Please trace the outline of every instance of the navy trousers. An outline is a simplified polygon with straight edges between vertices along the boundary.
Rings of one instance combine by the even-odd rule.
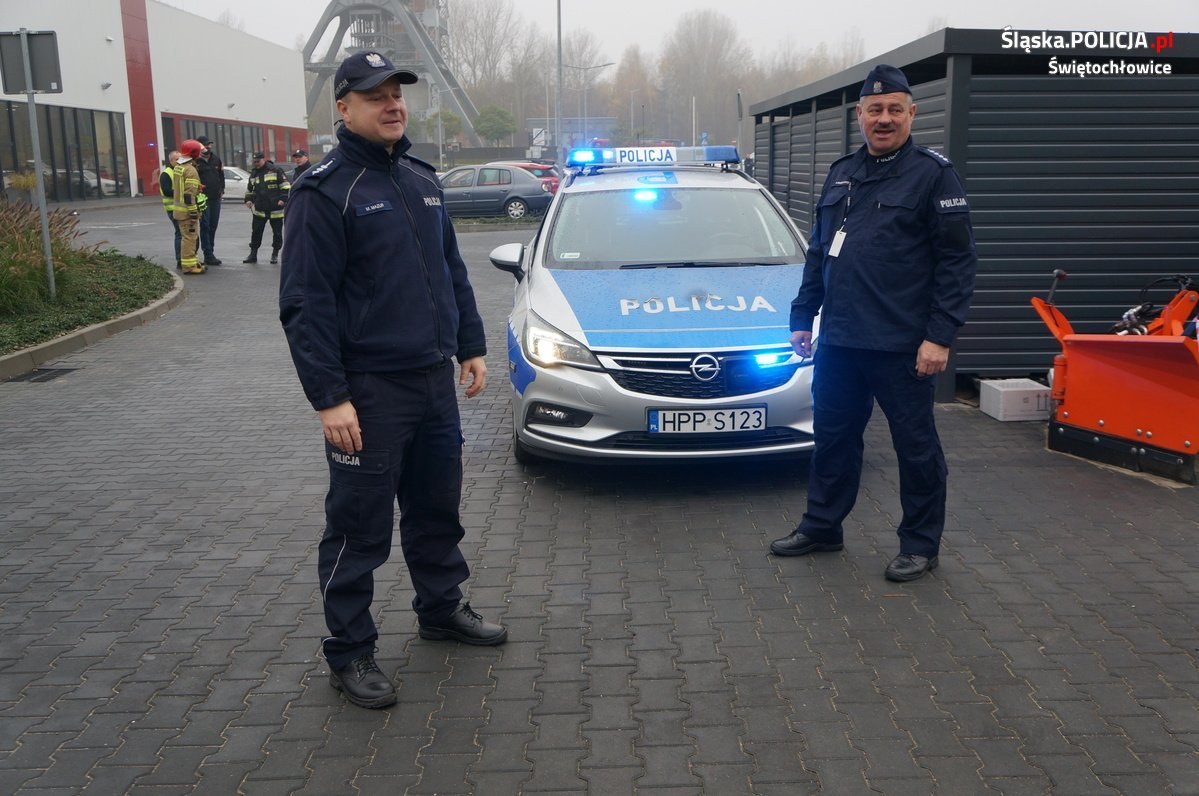
[[[375,570],[389,558],[394,525],[394,508],[398,500],[400,543],[414,589],[413,608],[420,618],[436,623],[450,616],[461,600],[460,584],[469,576],[469,568],[458,546],[465,533],[459,518],[462,483],[462,438],[452,363],[423,372],[348,374],[351,394],[362,431],[363,451],[348,455],[325,443],[330,472],[330,485],[325,504],[327,525],[318,551],[318,570],[326,620],[330,634],[323,643],[326,660],[335,669],[374,649],[378,634],[371,612]]]
[[[815,450],[811,461],[807,508],[797,530],[810,538],[828,542],[842,542],[842,522],[854,507],[859,489],[864,449],[863,435],[876,399],[888,421],[899,468],[902,519],[897,530],[901,553],[932,557],[938,554],[945,518],[947,470],[933,415],[935,377],[919,377],[915,371],[915,353],[896,353],[822,345],[816,352],[813,379]]]
[[[201,235],[200,242],[203,253],[206,260],[216,259],[214,253],[215,237],[219,222],[221,207],[221,200],[220,196],[209,197],[205,212],[201,219]]]

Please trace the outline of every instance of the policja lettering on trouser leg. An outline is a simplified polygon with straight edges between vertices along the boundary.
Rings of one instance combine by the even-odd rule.
[[[318,568],[325,615],[331,634],[324,642],[325,657],[332,669],[340,669],[362,654],[373,652],[378,633],[370,610],[373,594],[373,572],[388,559],[394,527],[394,509],[398,498],[400,510],[400,541],[415,593],[413,607],[422,622],[440,623],[457,608],[462,596],[460,585],[470,574],[458,545],[465,533],[458,519],[462,480],[461,448],[462,440],[452,367],[448,363],[428,373],[406,372],[391,374],[347,373],[361,427],[364,449],[350,455],[326,444],[331,482],[325,504],[327,524],[318,552]]]

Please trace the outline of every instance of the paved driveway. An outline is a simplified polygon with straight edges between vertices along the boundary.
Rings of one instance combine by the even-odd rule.
[[[319,427],[297,384],[276,317],[277,267],[242,265],[250,217],[232,205],[224,210],[217,249],[227,264],[188,281],[189,298],[164,318],[51,364],[66,371],[50,381],[0,383],[0,792],[36,794],[729,794],[1199,793],[1199,503],[1194,489],[1176,489],[1044,451],[1039,423],[999,423],[961,404],[937,410],[951,468],[949,524],[937,573],[912,585],[887,584],[881,570],[896,551],[897,479],[884,423],[871,424],[861,500],[847,524],[847,550],[813,559],[771,559],[767,543],[792,528],[803,508],[804,461],[647,468],[516,465],[509,450],[504,318],[512,278],[488,265],[485,252],[512,235],[472,232],[461,239],[490,333],[492,383],[483,397],[463,402],[467,468],[464,516],[472,604],[510,627],[510,642],[501,648],[475,648],[418,640],[404,566],[393,560],[378,574],[379,664],[398,681],[399,705],[383,712],[350,707],[329,685],[317,642],[323,630],[313,562],[326,480]],[[151,204],[82,210],[83,227],[127,250],[171,262],[170,226]]]

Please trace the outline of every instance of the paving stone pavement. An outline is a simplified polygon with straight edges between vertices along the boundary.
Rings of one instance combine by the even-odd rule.
[[[227,264],[187,283],[189,298],[164,318],[52,363],[69,371],[50,381],[0,383],[0,792],[27,794],[671,794],[1195,794],[1199,792],[1199,507],[1194,488],[1177,488],[1047,452],[1040,423],[1000,423],[965,405],[938,408],[951,471],[948,530],[937,573],[911,585],[889,584],[881,572],[896,549],[897,481],[885,423],[872,422],[860,501],[848,521],[845,552],[801,559],[772,559],[767,543],[790,530],[803,510],[806,470],[803,460],[657,467],[517,466],[509,450],[504,320],[512,279],[486,263],[489,248],[533,233],[477,232],[461,236],[490,333],[491,382],[485,395],[462,403],[466,441],[465,550],[474,568],[468,596],[477,609],[509,626],[510,642],[495,649],[418,640],[407,573],[397,559],[378,573],[379,664],[396,680],[400,703],[387,711],[359,710],[330,688],[317,641],[324,630],[314,576],[325,481],[319,425],[300,392],[276,318],[276,267],[240,265],[249,217],[227,206],[218,238]],[[124,249],[170,261],[169,225],[148,203],[82,210],[82,227]]]

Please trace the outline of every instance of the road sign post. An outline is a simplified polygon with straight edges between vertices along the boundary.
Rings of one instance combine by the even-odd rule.
[[[10,94],[23,93],[27,94],[28,110],[33,149],[36,192],[42,232],[49,300],[56,301],[56,290],[51,242],[47,210],[35,97],[36,93],[62,93],[61,75],[55,31],[37,32],[22,28],[16,32],[0,32],[0,64],[4,92]]]

